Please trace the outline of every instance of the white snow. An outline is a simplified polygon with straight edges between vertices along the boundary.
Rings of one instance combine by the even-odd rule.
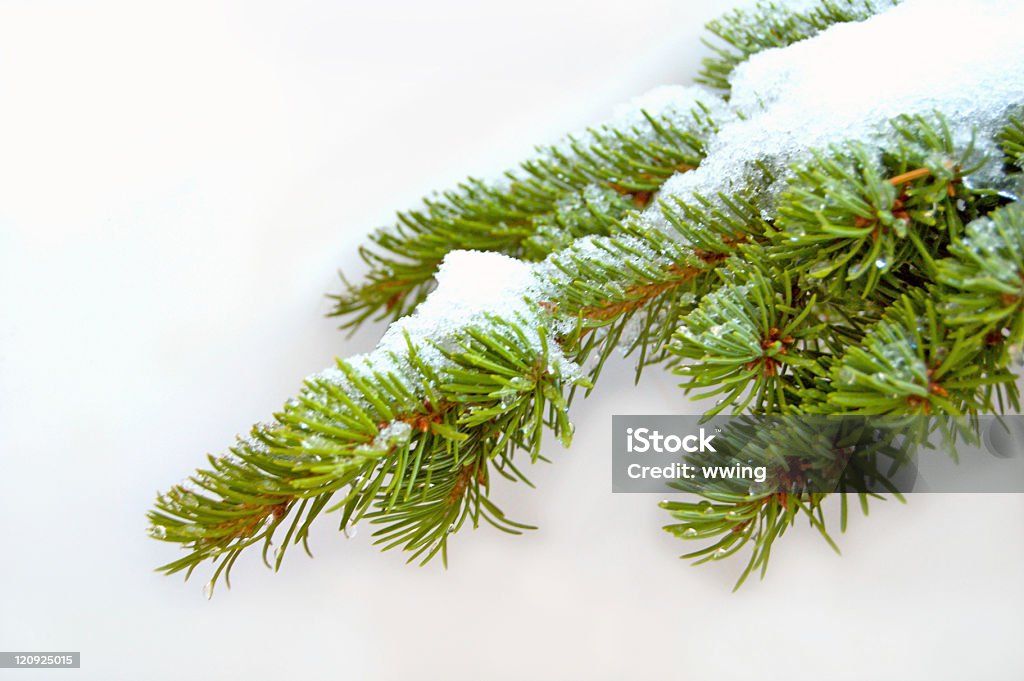
[[[392,323],[373,352],[348,358],[344,361],[359,374],[368,377],[375,373],[390,373],[403,382],[413,395],[419,395],[423,379],[409,363],[408,337],[422,360],[443,377],[452,364],[437,348],[456,349],[453,342],[466,327],[486,328],[495,326],[492,317],[517,324],[526,337],[530,350],[541,351],[540,328],[554,329],[552,319],[542,319],[543,313],[537,304],[542,297],[541,283],[531,264],[498,253],[458,250],[447,254],[436,276],[437,286],[412,314]],[[567,381],[578,377],[578,367],[563,356],[553,338],[548,344],[549,368]],[[343,371],[331,367],[312,376],[310,380],[324,380],[338,385],[352,397],[356,397]]]
[[[375,449],[385,449],[395,443],[401,443],[408,442],[411,436],[412,428],[408,423],[398,420],[390,423],[381,430],[375,439],[372,447]]]
[[[498,253],[461,250],[448,253],[441,264],[436,277],[437,287],[416,309],[414,313],[393,323],[382,338],[377,350],[405,351],[406,343],[404,334],[408,333],[411,337],[441,341],[448,335],[472,323],[482,321],[486,312],[511,320],[517,314],[526,318],[531,317],[531,307],[524,299],[536,285],[536,280],[528,263]]]
[[[979,151],[987,154],[991,160],[969,180],[977,185],[992,186],[999,184],[1001,157],[991,142],[1011,107],[1024,101],[1024,45],[1019,28],[1024,25],[1024,3],[1011,0],[908,0],[890,10],[860,22],[834,25],[816,36],[787,47],[759,52],[737,67],[731,79],[731,102],[739,118],[725,124],[709,145],[709,156],[697,170],[672,177],[662,188],[661,197],[685,197],[695,192],[709,196],[747,186],[757,172],[751,162],[764,161],[778,179],[765,193],[769,202],[784,184],[789,164],[808,158],[808,150],[850,140],[882,145],[888,133],[887,121],[902,114],[930,114],[937,110],[948,118],[959,148],[967,148],[972,130],[977,130]],[[654,205],[643,219],[670,232]]]

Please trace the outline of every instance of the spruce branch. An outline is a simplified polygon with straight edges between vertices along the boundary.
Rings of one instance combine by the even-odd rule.
[[[713,199],[695,194],[686,202],[678,197],[662,199],[652,210],[657,210],[668,231],[652,227],[649,215],[628,215],[609,238],[582,239],[560,253],[553,254],[545,263],[552,299],[545,302],[550,310],[576,321],[575,331],[563,338],[563,347],[580,364],[591,362],[590,380],[595,382],[606,360],[617,351],[625,356],[636,355],[636,378],[648,366],[667,359],[667,346],[681,316],[692,310],[698,300],[711,291],[715,284],[710,275],[740,246],[767,227],[753,201],[741,195],[731,196],[720,194]]]
[[[873,327],[861,347],[852,347],[833,364],[832,389],[828,396],[828,404],[842,413],[870,415],[881,414],[944,414],[956,416],[994,411],[996,407],[987,400],[983,386],[998,384],[1013,384],[1016,376],[1006,371],[982,378],[975,357],[982,349],[978,337],[969,335],[964,328],[954,329],[947,327],[927,292],[919,290],[891,305],[880,322]]]
[[[708,416],[726,410],[753,415],[941,415],[971,419],[980,414],[1020,409],[1014,366],[1024,335],[1024,212],[1017,202],[1024,137],[1018,100],[957,97],[941,101],[952,111],[899,99],[907,114],[887,121],[874,109],[863,109],[867,124],[818,125],[807,144],[788,129],[790,148],[775,144],[777,120],[817,125],[786,101],[775,111],[749,83],[732,93],[737,104],[719,120],[706,105],[665,117],[646,111],[640,127],[603,127],[540,152],[497,184],[472,179],[376,233],[362,253],[371,270],[368,280],[339,294],[336,311],[352,329],[366,318],[400,317],[372,354],[338,361],[338,368],[310,378],[294,401],[186,482],[160,495],[150,517],[152,536],[182,545],[189,554],[160,569],[189,575],[201,562],[213,563],[215,585],[248,546],[262,546],[265,561],[277,570],[288,547],[307,542],[310,525],[327,510],[337,512],[342,530],[359,520],[374,524],[377,544],[406,551],[418,562],[446,556],[449,533],[485,522],[514,534],[528,527],[506,518],[489,496],[494,475],[525,481],[515,453],[541,461],[540,434],[549,429],[567,443],[573,430],[566,413],[577,388],[590,389],[615,351],[636,356],[637,375],[650,364],[665,363],[700,397],[723,396]],[[802,516],[834,547],[821,506],[827,492],[808,484],[814,476],[838,475],[841,531],[847,523],[847,494],[858,495],[863,512],[878,489],[894,491],[879,467],[846,465],[847,433],[825,440],[815,460],[794,463],[781,453],[792,439],[813,444],[822,433],[766,429],[752,434],[783,493],[708,481],[682,488],[705,499],[662,504],[677,522],[665,528],[678,537],[712,542],[685,556],[704,563],[752,550],[737,587],[754,571],[764,574],[775,541]],[[889,4],[836,0],[798,13],[768,5],[729,15],[711,28],[730,46],[705,67],[705,81],[724,89],[735,66],[755,52],[817,35],[831,24],[862,19]],[[489,252],[469,255],[515,269],[516,281],[489,310],[435,297],[435,273],[461,246]],[[813,103],[797,81],[779,86],[804,107]],[[466,291],[484,285],[489,275],[460,283]]]
[[[160,569],[189,574],[203,561],[216,566],[211,584],[224,577],[245,548],[261,544],[266,563],[278,570],[288,546],[307,542],[310,525],[323,511],[339,511],[341,529],[363,519],[380,526],[373,536],[384,548],[400,547],[422,563],[439,554],[446,560],[449,532],[484,521],[513,534],[527,527],[507,518],[488,496],[492,472],[525,481],[513,460],[518,449],[540,459],[540,434],[547,427],[567,441],[572,431],[566,413],[573,386],[592,387],[557,359],[563,351],[579,362],[597,356],[599,366],[622,341],[628,325],[638,319],[641,331],[624,345],[640,353],[638,366],[669,357],[690,388],[728,396],[710,414],[726,407],[764,413],[792,410],[832,413],[975,413],[994,410],[993,390],[1016,406],[1016,391],[1004,357],[982,372],[982,340],[1012,317],[1019,300],[998,298],[1010,313],[973,319],[955,314],[956,306],[935,307],[916,278],[943,271],[942,284],[970,295],[1003,296],[1005,290],[962,268],[990,267],[1002,273],[1020,270],[1022,221],[1017,206],[1001,209],[961,230],[963,215],[978,212],[993,196],[956,185],[961,208],[950,202],[955,175],[904,170],[912,160],[896,145],[873,173],[792,171],[804,183],[781,196],[778,222],[764,218],[753,202],[741,195],[663,199],[657,208],[672,232],[651,231],[646,217],[635,213],[617,224],[615,236],[585,238],[548,258],[540,270],[548,284],[534,301],[534,318],[504,319],[488,316],[430,345],[444,360],[443,371],[421,357],[424,349],[408,338],[406,352],[372,364],[339,360],[338,372],[310,379],[302,393],[275,416],[275,424],[258,426],[225,457],[209,457],[210,466],[159,497],[149,522],[154,537],[182,544],[191,552]],[[817,207],[828,186],[842,196],[836,177],[863,195],[866,181],[884,198],[884,188],[899,185],[908,198],[906,233],[929,228],[936,234],[928,247],[895,250],[891,290],[914,284],[917,295],[863,298],[862,292],[827,286],[794,250],[790,237],[778,242],[799,202]],[[686,556],[710,561],[725,558],[752,540],[755,551],[741,579],[766,566],[772,543],[802,514],[828,538],[820,508],[823,493],[764,496],[703,490],[714,510],[674,501],[665,506],[682,522],[668,529],[684,539],[720,537],[717,543]],[[853,224],[864,212],[861,202],[836,200],[830,221],[806,224],[824,232],[832,222]],[[912,197],[949,207],[956,218],[921,220]],[[822,258],[852,238],[842,232],[814,241]],[[927,268],[926,259],[943,250],[945,238],[951,257]],[[999,247],[978,246],[986,233]],[[285,534],[272,558],[269,551],[281,531]],[[816,167],[833,168],[817,153]],[[923,132],[913,153],[928,145]],[[958,247],[948,235],[965,232]],[[842,324],[830,318],[843,310]]]
[[[460,329],[443,345],[432,348],[446,359],[441,372],[409,337],[405,354],[388,353],[379,363],[339,360],[336,370],[309,379],[298,397],[288,402],[272,424],[258,425],[225,456],[209,458],[209,466],[158,497],[155,510],[149,514],[152,537],[184,545],[190,554],[159,568],[169,574],[185,570],[187,577],[203,561],[215,566],[210,588],[223,576],[228,585],[232,565],[247,546],[261,545],[265,562],[277,571],[289,546],[307,542],[310,525],[323,512],[339,511],[341,530],[363,519],[381,527],[372,536],[385,548],[400,547],[424,563],[439,553],[446,561],[448,535],[467,523],[476,526],[483,521],[512,534],[529,527],[507,518],[487,496],[492,472],[510,479],[527,480],[512,461],[517,449],[538,460],[543,429],[550,429],[567,444],[572,435],[563,389],[582,380],[570,374],[548,339],[548,331],[534,319],[489,317]],[[274,541],[280,542],[272,560],[269,552]]]
[[[724,395],[708,416],[727,408],[765,414],[784,412],[877,415],[940,414],[969,416],[1020,409],[1009,353],[1021,323],[1021,243],[1024,227],[1018,203],[995,209],[1005,201],[987,190],[970,188],[962,179],[977,166],[972,144],[957,146],[944,117],[893,120],[894,140],[880,157],[855,144],[810,154],[813,160],[793,167],[788,188],[779,198],[774,220],[765,223],[762,234],[750,234],[714,274],[720,285],[704,295],[699,305],[681,318],[672,349],[674,370],[687,378],[686,390],[704,389],[700,396]],[[684,556],[700,563],[731,557],[747,544],[754,547],[737,587],[756,569],[764,574],[772,543],[801,515],[832,544],[819,504],[828,495],[819,491],[781,494],[719,488],[707,481],[687,487],[707,501],[662,503],[678,522],[665,528],[679,538],[716,541]],[[824,267],[831,274],[858,256],[856,262],[887,259],[870,285],[856,285],[859,274],[820,276]],[[860,482],[840,478],[837,490],[859,494],[864,512],[872,493],[859,470]],[[869,478],[884,489],[888,479],[874,471]],[[875,254],[876,243],[887,239],[894,245]],[[846,525],[846,499],[844,493],[841,529]]]
[[[955,292],[948,296],[943,306],[944,316],[950,324],[993,330],[1006,339],[999,342],[1005,348],[1024,342],[1024,253],[1024,210],[1017,202],[975,220],[967,225],[964,237],[949,246],[950,257],[937,262],[938,280]]]
[[[804,340],[819,337],[826,327],[824,323],[805,323],[816,302],[814,295],[807,297],[799,289],[787,270],[766,270],[751,264],[764,261],[763,251],[755,246],[746,246],[719,271],[723,285],[704,297],[699,307],[682,319],[671,350],[676,355],[675,372],[687,378],[682,385],[686,392],[701,390],[695,399],[724,395],[706,414],[715,415],[727,407],[739,412],[749,407],[756,411],[770,413],[777,410],[787,410],[791,395],[786,395],[823,370],[816,359],[817,354]],[[696,360],[690,364],[681,360]]]
[[[701,474],[674,482],[672,486],[704,497],[704,501],[665,501],[660,504],[677,522],[663,528],[681,539],[714,540],[702,548],[681,556],[698,564],[729,558],[750,544],[750,556],[733,590],[737,590],[754,570],[764,577],[774,542],[801,517],[805,517],[835,552],[840,552],[827,527],[822,503],[834,488],[841,493],[840,531],[845,531],[847,516],[847,495],[857,495],[866,515],[870,498],[884,499],[875,490],[889,491],[902,502],[903,498],[892,486],[888,476],[907,463],[927,436],[927,429],[900,418],[888,424],[877,420],[821,417],[799,419],[748,417],[735,419],[718,438],[714,456],[698,452],[686,457],[696,472],[704,471],[703,464],[763,466],[768,471],[763,481],[751,483],[735,479],[705,478]],[[894,444],[894,432],[903,436],[900,445]]]
[[[643,112],[641,122],[599,126],[555,145],[538,148],[537,155],[506,173],[499,184],[472,178],[435,198],[425,199],[423,208],[399,214],[395,227],[378,229],[369,237],[375,246],[360,248],[361,257],[370,268],[366,282],[356,285],[342,277],[345,292],[333,296],[335,303],[332,315],[346,318],[342,328],[355,328],[366,319],[396,319],[410,313],[432,288],[437,266],[448,252],[457,248],[498,252],[529,260],[539,260],[579,238],[590,234],[608,234],[617,220],[635,209],[645,207],[667,177],[697,167],[704,154],[704,139],[716,128],[710,106],[697,100],[689,111]]]
[[[754,497],[705,491],[700,494],[706,499],[699,502],[677,501],[663,501],[660,506],[681,522],[667,525],[663,528],[674,536],[687,540],[718,539],[702,548],[686,553],[680,558],[694,560],[695,565],[726,559],[736,554],[749,544],[753,547],[746,566],[734,586],[734,592],[740,588],[752,572],[759,571],[761,579],[765,576],[774,542],[785,534],[786,530],[794,525],[799,517],[807,517],[810,523],[838,554],[839,550],[826,528],[821,503],[829,495],[820,493],[799,495],[782,493]]]
[[[899,141],[889,158],[879,161],[870,147],[857,143],[831,149],[827,154],[813,153],[813,162],[797,167],[778,206],[772,258],[805,270],[810,278],[831,281],[838,290],[853,286],[866,298],[881,281],[889,285],[911,275],[908,270],[889,277],[897,265],[915,268],[918,277],[932,278],[940,246],[962,230],[963,219],[954,206],[971,193],[962,186],[962,178],[978,169],[980,160],[972,159],[973,146],[957,151],[947,121],[940,115],[933,121],[921,117],[897,119],[891,123]]]

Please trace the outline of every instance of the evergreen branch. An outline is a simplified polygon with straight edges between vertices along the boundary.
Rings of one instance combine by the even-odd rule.
[[[579,241],[568,249],[548,259],[549,291],[556,295],[544,303],[547,308],[562,317],[576,320],[574,328],[561,339],[564,348],[579,364],[588,360],[593,364],[590,380],[595,381],[605,362],[617,348],[639,348],[645,357],[658,354],[672,329],[670,322],[695,301],[704,267],[684,261],[677,244],[656,232],[633,232],[619,237]],[[642,329],[642,333],[630,338],[631,329]],[[642,356],[637,369],[645,363]]]
[[[367,319],[396,319],[410,313],[432,288],[436,268],[447,253],[456,248],[498,252],[529,260],[539,260],[584,235],[608,234],[619,219],[635,209],[646,206],[652,195],[670,175],[696,167],[704,156],[704,139],[716,128],[709,108],[698,101],[692,110],[642,114],[642,122],[619,127],[611,124],[591,129],[579,138],[570,136],[561,144],[538,148],[538,155],[505,174],[503,183],[493,184],[472,178],[436,199],[425,199],[423,209],[400,213],[395,227],[376,230],[370,237],[375,247],[359,249],[362,258],[370,268],[366,283],[355,285],[342,278],[345,291],[335,296],[333,315],[348,318],[342,328],[354,328]]]
[[[733,420],[716,441],[715,454],[695,453],[685,456],[697,475],[671,483],[679,490],[698,494],[707,500],[700,502],[664,501],[661,505],[679,522],[663,528],[682,539],[716,540],[682,557],[696,559],[697,564],[730,557],[750,543],[751,555],[735,586],[737,590],[755,569],[764,577],[773,544],[802,514],[836,552],[840,551],[828,532],[821,503],[831,492],[838,491],[842,498],[840,530],[845,531],[847,494],[858,494],[865,514],[869,497],[881,498],[876,491],[889,491],[902,501],[902,495],[892,487],[891,475],[909,462],[927,440],[928,428],[924,421],[909,422],[904,418],[885,421],[834,417],[770,418],[749,416]],[[706,465],[746,465],[765,469],[766,475],[755,482],[731,479],[701,477]]]
[[[979,164],[972,144],[958,148],[944,119],[925,120],[919,117],[894,120],[895,139],[880,156],[856,144],[813,153],[811,162],[793,167],[789,189],[778,200],[774,217],[735,250],[713,278],[721,282],[682,318],[671,350],[687,390],[704,389],[699,396],[724,395],[709,416],[728,406],[760,413],[781,412],[839,414],[977,414],[1020,409],[1009,353],[1021,325],[1022,219],[1018,204],[997,208],[1003,202],[991,192],[971,189],[963,181]],[[806,515],[832,546],[820,508],[823,492],[760,494],[753,490],[725,489],[709,481],[686,488],[708,501],[663,503],[680,523],[665,527],[678,538],[717,540],[685,557],[702,562],[727,558],[749,543],[754,548],[737,587],[755,570],[765,571],[772,544],[799,515]],[[886,489],[885,475],[850,467],[840,481],[843,505],[841,528],[845,528],[847,493],[856,491],[866,514],[869,480]],[[841,266],[887,258],[870,285],[855,285],[862,275]]]
[[[694,565],[725,559],[737,553],[749,543],[753,548],[747,564],[734,586],[734,592],[739,589],[752,572],[758,571],[762,580],[766,573],[772,548],[775,542],[803,514],[838,554],[839,549],[827,531],[821,509],[821,503],[828,494],[814,494],[802,495],[779,493],[752,497],[730,494],[702,492],[707,499],[699,502],[665,501],[658,505],[681,523],[666,525],[663,529],[680,538],[688,540],[718,539],[703,548],[684,554],[681,559],[694,559]]]
[[[946,318],[951,324],[991,327],[995,324],[998,331],[1007,330],[1010,345],[1024,342],[1024,319],[1022,315],[1024,300],[1024,210],[1019,203],[1014,203],[967,224],[965,237],[948,246],[951,257],[937,262],[939,281],[955,290],[943,306]]]
[[[979,370],[978,381],[985,381],[987,396],[990,400],[995,389],[1001,412],[1005,403],[1019,412],[1019,397],[1016,384],[1011,381],[997,381],[1024,343],[1024,207],[1018,201],[967,224],[965,237],[949,246],[950,257],[937,262],[939,282],[949,289],[939,308],[948,326],[970,329],[971,334],[983,336],[980,356],[976,360]]]
[[[1005,370],[980,382],[980,368],[975,360],[981,346],[976,335],[970,335],[965,327],[949,328],[928,293],[918,290],[912,295],[905,295],[888,309],[880,322],[871,329],[862,346],[852,347],[834,363],[832,370],[832,390],[826,399],[832,409],[846,414],[945,414],[957,416],[995,411],[995,407],[987,398],[983,386],[998,384],[1012,385],[1016,377]]]
[[[447,360],[441,372],[407,336],[407,354],[338,362],[338,369],[309,378],[302,393],[275,416],[275,424],[254,426],[249,439],[240,440],[226,457],[209,457],[210,466],[158,497],[155,510],[149,514],[152,536],[188,548],[189,554],[160,568],[168,574],[185,570],[187,578],[200,563],[209,562],[215,567],[209,590],[222,575],[229,584],[231,567],[246,547],[261,544],[265,563],[275,536],[285,533],[271,565],[278,570],[288,546],[307,542],[310,525],[323,511],[341,511],[340,526],[344,530],[364,518],[381,527],[373,535],[384,548],[400,547],[424,563],[439,553],[446,560],[448,534],[468,523],[476,527],[482,520],[512,534],[529,527],[507,519],[487,496],[492,471],[512,479],[525,479],[513,463],[514,452],[522,449],[538,460],[543,429],[548,427],[567,443],[571,435],[563,389],[579,380],[569,373],[535,319],[487,317],[479,323],[458,330],[445,346],[434,347]]]
[[[827,327],[822,323],[805,323],[815,304],[815,298],[800,291],[786,270],[764,270],[750,264],[763,260],[760,247],[747,246],[740,249],[742,256],[730,259],[719,273],[724,285],[703,298],[699,307],[682,318],[671,349],[676,358],[674,371],[688,379],[682,384],[685,391],[703,390],[695,399],[724,395],[707,414],[713,415],[730,406],[736,411],[748,408],[769,413],[788,409],[788,393],[823,371],[808,339],[817,339]]]
[[[591,360],[590,381],[595,381],[607,359],[618,349],[624,356],[637,355],[637,380],[645,366],[665,360],[665,350],[680,317],[691,310],[698,299],[710,292],[715,284],[710,274],[745,242],[764,231],[765,225],[754,202],[742,196],[729,197],[723,194],[711,199],[695,193],[688,201],[666,196],[656,207],[667,232],[652,224],[650,215],[634,215],[622,221],[613,237],[581,240],[563,252],[551,256],[546,263],[550,276],[549,289],[557,294],[546,305],[564,317],[577,320],[574,332],[563,339],[563,345],[579,364]]]
[[[372,270],[367,280],[338,296],[336,311],[351,328],[368,318],[405,317],[389,330],[379,350],[310,379],[297,399],[188,481],[159,496],[150,517],[152,536],[182,545],[189,554],[160,569],[189,575],[201,562],[213,563],[213,586],[248,546],[261,545],[266,563],[276,532],[285,533],[271,566],[279,569],[286,547],[307,542],[310,524],[325,511],[338,511],[342,530],[361,520],[374,523],[376,543],[408,551],[411,560],[446,559],[449,533],[482,520],[514,534],[527,526],[507,519],[489,498],[493,473],[525,481],[513,458],[517,450],[541,460],[540,437],[546,427],[566,442],[573,432],[566,413],[575,386],[591,387],[573,364],[596,360],[592,378],[615,349],[638,354],[637,370],[667,358],[688,391],[725,396],[710,414],[728,407],[758,414],[975,414],[1020,407],[1011,364],[1020,347],[1024,293],[1024,220],[1009,187],[1020,180],[1021,123],[1014,117],[996,138],[992,125],[1004,117],[968,107],[949,120],[962,121],[979,114],[987,126],[977,147],[940,116],[896,118],[890,127],[841,143],[840,128],[814,131],[840,143],[809,153],[795,145],[802,162],[784,169],[785,149],[737,148],[736,140],[765,139],[764,130],[714,139],[727,158],[675,183],[666,179],[702,163],[716,125],[707,106],[690,111],[650,114],[634,127],[605,126],[541,151],[495,185],[473,179],[401,216],[395,228],[379,230],[361,254]],[[682,538],[714,539],[711,545],[686,555],[701,562],[726,558],[752,543],[753,553],[738,585],[755,569],[763,575],[775,540],[802,514],[830,542],[821,505],[825,495],[808,486],[808,478],[844,461],[837,440],[808,469],[778,457],[774,430],[757,435],[783,493],[707,484],[692,489],[707,501],[663,504],[680,523],[665,528]],[[727,44],[705,67],[704,81],[725,90],[734,67],[755,52],[812,36],[835,23],[862,19],[889,3],[833,0],[799,13],[766,4],[728,16],[710,28]],[[516,265],[547,282],[514,289],[523,306],[505,297],[490,316],[474,308],[471,322],[458,315],[430,321],[445,305],[427,296],[440,260],[460,246],[544,263]],[[846,492],[858,493],[865,512],[871,481],[886,485],[870,466],[843,470],[841,528],[846,527]],[[999,170],[980,156],[998,141],[1007,160],[1005,185],[987,181]],[[412,326],[420,329],[397,348],[392,340]],[[775,177],[790,178],[780,196]],[[479,275],[462,288],[483,284]]]
[[[893,120],[893,128],[899,135],[896,148],[881,159],[864,144],[852,144],[813,154],[813,161],[796,167],[788,189],[779,200],[772,256],[775,261],[792,263],[814,279],[831,281],[837,295],[851,285],[866,299],[879,284],[896,291],[910,278],[929,279],[934,278],[934,262],[944,244],[962,231],[963,221],[955,204],[968,198],[977,199],[962,183],[962,178],[977,169],[979,161],[972,159],[973,145],[957,151],[946,121],[940,115],[934,123],[918,117]]]

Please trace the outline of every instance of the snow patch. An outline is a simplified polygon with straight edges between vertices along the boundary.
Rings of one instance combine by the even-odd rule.
[[[723,125],[708,144],[708,156],[697,170],[674,176],[661,188],[660,197],[712,196],[750,187],[763,173],[753,163],[758,161],[775,176],[764,196],[766,209],[785,185],[791,164],[809,159],[809,151],[852,140],[881,148],[891,138],[888,121],[901,115],[929,115],[938,111],[949,120],[958,150],[968,148],[976,132],[975,145],[989,160],[967,181],[974,186],[1000,187],[1002,158],[993,140],[1006,121],[1008,110],[1024,98],[1024,42],[1015,28],[1024,25],[1024,3],[993,0],[911,0],[861,22],[836,24],[817,35],[789,46],[757,53],[736,68],[731,78],[731,102],[737,117]],[[643,218],[667,232],[672,231],[655,204]]]

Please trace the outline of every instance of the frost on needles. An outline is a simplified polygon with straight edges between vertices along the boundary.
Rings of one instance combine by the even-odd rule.
[[[214,563],[213,585],[249,545],[260,545],[267,564],[277,569],[288,546],[306,542],[310,524],[324,511],[335,511],[341,527],[368,521],[384,548],[401,547],[421,562],[446,553],[452,532],[483,521],[515,534],[526,526],[507,518],[489,497],[495,475],[525,481],[516,452],[537,461],[545,429],[569,442],[568,404],[579,386],[589,391],[612,352],[632,354],[638,369],[660,362],[682,377],[684,391],[717,400],[710,412],[969,415],[1019,409],[1014,360],[1024,339],[1024,211],[1019,207],[1024,149],[1024,46],[1011,29],[1024,24],[1024,6],[1017,2],[912,0],[902,3],[837,1],[765,3],[734,10],[708,27],[718,39],[695,88],[669,87],[639,99],[605,124],[550,145],[494,182],[472,179],[399,216],[397,226],[378,230],[363,255],[372,271],[335,298],[349,328],[372,316],[396,318],[377,348],[308,378],[301,393],[230,451],[159,497],[150,518],[153,537],[182,544],[189,553],[161,569],[188,573],[205,560]],[[764,573],[773,542],[801,516],[827,538],[820,494],[803,491],[797,482],[790,494],[727,493],[685,486],[704,500],[664,502],[673,535],[708,542],[689,555],[699,562],[718,560],[752,547],[739,583],[755,570]],[[869,493],[845,480],[865,508]]]

